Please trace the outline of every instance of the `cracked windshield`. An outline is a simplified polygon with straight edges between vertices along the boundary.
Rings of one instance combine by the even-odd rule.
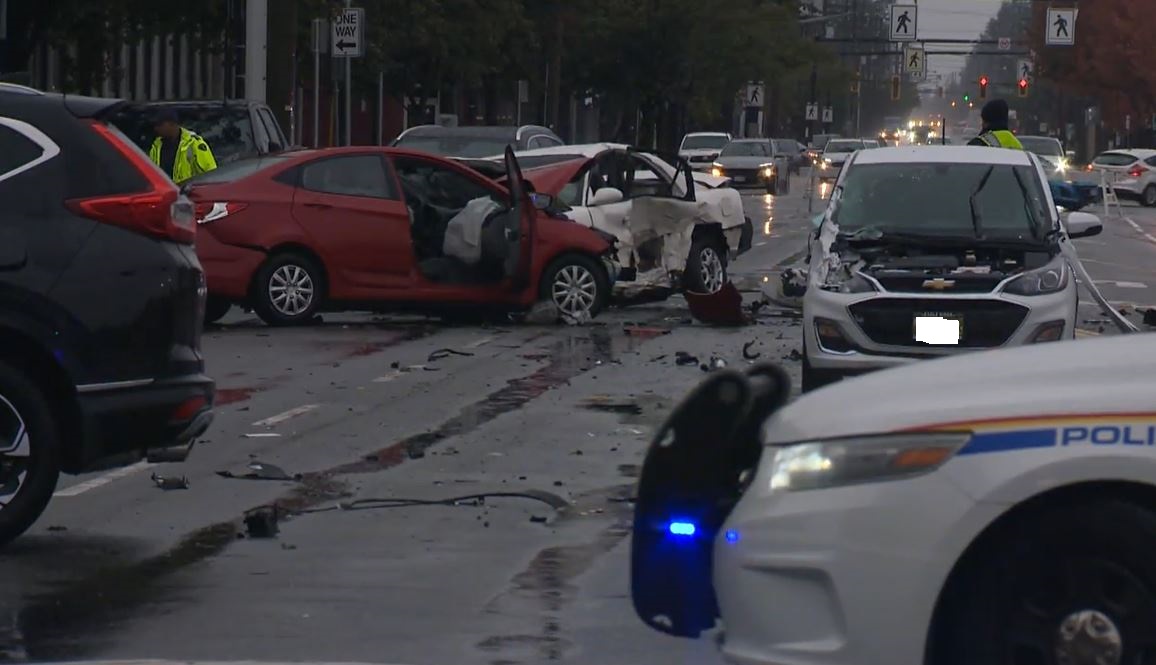
[[[1156,81],[1151,54],[1155,0],[0,0],[0,663],[483,665],[1156,665],[1156,388],[1156,211]]]

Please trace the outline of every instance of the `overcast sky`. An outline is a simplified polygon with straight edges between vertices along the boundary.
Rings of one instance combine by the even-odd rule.
[[[989,21],[997,12],[1004,0],[918,0],[918,35],[921,40],[946,39],[977,39]],[[963,56],[941,55],[928,55],[928,73],[947,74],[961,70],[964,64]],[[932,50],[949,50],[945,47],[938,48],[933,46]],[[967,47],[960,47],[961,51]]]

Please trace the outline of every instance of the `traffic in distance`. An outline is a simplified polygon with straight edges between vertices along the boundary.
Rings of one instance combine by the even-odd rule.
[[[98,2],[109,30],[96,36],[60,7],[0,2],[0,534],[0,662],[613,663],[1111,665],[1156,663],[1156,336],[1156,88],[1144,77],[1096,78],[1156,25],[1124,0],[1097,0],[1083,12],[1042,3],[1000,2],[964,13],[935,2],[770,2],[721,8],[680,1],[640,10],[619,1],[561,10],[522,0],[398,13],[379,3],[340,7],[215,0],[197,6],[162,3],[165,19]]]

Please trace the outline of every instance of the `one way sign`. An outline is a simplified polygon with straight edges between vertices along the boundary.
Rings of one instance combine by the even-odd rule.
[[[346,7],[331,23],[331,43],[333,57],[362,57],[364,53],[365,38],[364,31],[364,8]]]

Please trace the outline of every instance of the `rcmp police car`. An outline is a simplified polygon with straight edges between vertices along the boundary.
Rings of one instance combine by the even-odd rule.
[[[1156,390],[1156,337],[1126,335],[959,356],[881,372],[816,391],[788,405],[789,379],[776,367],[713,374],[675,410],[648,452],[639,486],[632,554],[632,594],[637,614],[650,626],[673,635],[696,636],[722,622],[721,649],[730,662],[749,664],[979,664],[1156,663]]]

